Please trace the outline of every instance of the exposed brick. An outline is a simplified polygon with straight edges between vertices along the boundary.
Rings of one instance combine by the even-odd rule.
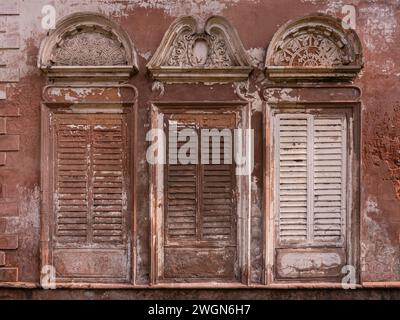
[[[18,151],[19,149],[20,139],[19,135],[0,135],[0,151]]]
[[[6,107],[4,108],[0,107],[0,116],[5,117],[19,117],[20,115],[20,109],[18,108],[14,108]]]
[[[0,234],[4,233],[6,229],[6,221],[7,223],[6,219],[2,218],[0,218]]]
[[[2,84],[0,84],[0,100],[4,100],[7,99],[7,92],[6,85]],[[0,64],[1,66],[1,61]]]
[[[0,118],[0,134],[4,134],[8,133],[6,131],[6,118]]]
[[[18,207],[17,203],[13,202],[0,202],[0,217],[18,216]]]
[[[16,268],[0,268],[0,282],[17,282],[18,280],[18,269]]]
[[[18,49],[19,47],[19,38],[20,38],[18,33],[0,33],[0,48],[5,49]]]
[[[14,14],[18,14],[19,12],[19,0],[7,1],[1,1],[0,4],[0,13],[3,14],[10,14],[8,15]]]
[[[0,235],[0,250],[14,250],[18,248],[18,236],[16,235]]]
[[[0,166],[2,166],[6,165],[6,153],[4,152],[0,152]],[[1,193],[0,196],[1,198]]]
[[[14,68],[2,67],[0,69],[0,81],[3,82],[18,82],[19,80],[19,70],[18,68]],[[1,41],[1,36],[0,38],[0,43]]]
[[[0,16],[0,32],[5,32],[7,27],[7,16]]]
[[[2,15],[4,16],[0,16],[0,32],[7,33],[15,33],[19,31],[19,17],[17,16],[8,16]]]
[[[1,252],[0,250],[0,266],[5,266],[5,252]]]

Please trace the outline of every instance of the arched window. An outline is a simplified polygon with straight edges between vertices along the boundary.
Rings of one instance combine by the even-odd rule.
[[[137,70],[136,53],[129,37],[119,26],[103,15],[92,13],[78,13],[67,17],[58,23],[56,29],[50,32],[44,40],[40,50],[38,66],[46,74],[48,83],[43,90],[42,113],[42,258],[43,270],[48,271],[48,265],[55,268],[58,284],[74,282],[132,282],[131,246],[134,197],[129,191],[133,183],[132,174],[134,167],[132,154],[133,148],[133,111],[136,105],[137,91],[132,85],[124,84]]]
[[[267,104],[265,119],[271,138],[267,143],[267,167],[272,174],[266,177],[267,184],[266,197],[272,223],[265,226],[269,233],[269,249],[267,264],[274,265],[273,270],[268,270],[267,278],[276,283],[295,281],[327,281],[340,283],[343,277],[342,269],[346,264],[357,268],[358,208],[359,176],[360,90],[348,82],[355,78],[362,67],[362,58],[360,41],[354,31],[344,28],[340,20],[323,14],[315,14],[289,21],[277,31],[268,48],[265,70],[271,84],[263,91]]]
[[[190,94],[190,102],[181,97],[168,100],[168,93],[152,102],[152,128],[163,132],[167,143],[166,164],[153,164],[152,169],[151,207],[152,243],[152,283],[168,285],[183,282],[191,286],[201,283],[224,282],[229,284],[247,283],[250,272],[248,258],[250,209],[247,204],[250,193],[246,177],[235,174],[238,167],[232,160],[234,148],[234,132],[244,133],[250,126],[250,107],[246,101],[221,100],[220,84],[247,80],[252,69],[246,53],[236,31],[224,17],[212,16],[202,23],[190,16],[176,19],[166,32],[155,54],[147,66],[154,80],[163,88],[169,86],[180,87]],[[203,89],[205,84],[216,83],[215,95],[203,96],[197,92]],[[184,148],[190,148],[191,161],[187,163],[182,155]],[[212,262],[205,265],[204,258]],[[243,149],[249,145],[243,142]]]

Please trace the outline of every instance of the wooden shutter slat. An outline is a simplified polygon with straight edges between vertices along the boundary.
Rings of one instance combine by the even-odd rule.
[[[89,167],[88,163],[89,151],[87,146],[89,142],[89,125],[87,121],[72,117],[60,118],[56,126],[56,196],[56,236],[60,242],[87,242],[88,223],[88,175]]]
[[[124,149],[126,149],[125,135],[122,124],[121,118],[115,119],[95,119],[92,125],[92,166],[93,170],[92,179],[92,191],[93,195],[92,204],[93,213],[92,220],[93,243],[122,243],[124,240],[124,235],[125,229],[123,217],[124,196],[125,192],[123,179],[121,177],[124,171]],[[107,224],[98,218],[111,218]],[[114,196],[110,200],[110,195]]]
[[[278,205],[279,214],[278,218],[279,230],[279,238],[281,242],[290,241],[303,241],[307,239],[307,153],[307,137],[308,123],[305,117],[300,115],[296,118],[282,116],[278,118],[277,135],[277,160],[279,170],[278,181],[279,207]]]
[[[343,239],[346,208],[345,194],[346,182],[346,129],[344,116],[329,116],[306,114],[295,114],[291,115],[281,114],[276,117],[276,149],[278,169],[277,181],[279,202],[278,209],[278,235],[281,243],[290,242],[309,244],[326,242],[331,243],[342,243]]]
[[[315,117],[314,124],[314,135],[318,147],[314,149],[315,166],[314,171],[314,175],[317,179],[323,177],[324,179],[315,180],[313,185],[315,197],[313,217],[314,239],[318,241],[323,241],[340,242],[343,237],[342,231],[344,223],[345,211],[345,193],[346,149],[345,121],[341,116],[325,118]],[[333,144],[337,147],[334,151],[326,152]]]
[[[197,169],[196,165],[190,164],[180,164],[178,157],[179,148],[183,145],[192,145],[186,141],[178,141],[178,135],[181,130],[188,129],[196,130],[195,123],[191,122],[184,123],[175,121],[168,121],[167,127],[171,130],[172,135],[168,136],[170,145],[168,156],[169,160],[173,160],[173,164],[167,166],[166,179],[166,186],[167,190],[166,195],[167,204],[166,227],[167,238],[173,240],[181,239],[188,240],[196,240],[196,207],[197,201],[196,197],[197,193]],[[171,148],[171,144],[176,144],[177,148]]]
[[[232,190],[234,190],[234,184],[232,158],[232,143],[231,138],[223,136],[219,142],[219,148],[213,148],[212,139],[209,139],[209,164],[202,165],[202,213],[203,211],[201,228],[203,238],[211,240],[229,240],[233,237],[234,213],[233,198]],[[213,124],[219,125],[215,119]],[[217,217],[223,214],[223,219]],[[213,152],[217,151],[219,153],[213,154]]]
[[[197,137],[201,136],[199,129],[206,129],[223,128],[228,117],[229,127],[236,122],[231,120],[232,115],[213,116],[196,114],[192,115],[179,114],[173,116],[171,120],[167,120],[166,127],[170,128],[169,143],[169,159],[177,162],[167,165],[166,180],[167,189],[166,193],[167,205],[166,227],[167,239],[177,241],[182,240],[195,242],[204,240],[208,241],[233,240],[234,210],[232,192],[234,188],[233,167],[231,163],[232,149],[228,140],[226,146],[223,138],[220,142],[215,156],[212,151],[212,138],[207,146],[202,145],[200,139],[198,144],[183,141],[178,141],[177,136],[180,131],[186,129],[196,130]],[[208,164],[187,164],[183,165],[178,162],[177,154],[182,145],[196,147],[195,157],[199,158],[197,153],[208,151]],[[228,152],[227,163],[224,163],[224,152]],[[171,143],[176,145],[171,148]]]

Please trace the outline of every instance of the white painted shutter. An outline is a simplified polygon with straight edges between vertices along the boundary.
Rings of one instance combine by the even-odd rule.
[[[326,241],[341,242],[344,232],[346,209],[346,123],[344,118],[339,116],[334,117],[315,117],[313,125],[314,135],[314,150],[313,154],[314,158],[313,186],[313,236],[315,241]]]
[[[277,176],[276,174],[278,239],[280,244],[291,243],[309,245],[313,245],[329,243],[342,244],[344,237],[346,210],[346,125],[345,116],[335,115],[292,114],[278,114],[276,118],[275,141]]]

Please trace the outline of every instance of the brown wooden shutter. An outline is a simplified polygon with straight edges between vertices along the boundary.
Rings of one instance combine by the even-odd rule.
[[[224,129],[222,124],[226,125],[226,119],[222,118],[219,122],[212,121],[213,128],[201,118],[189,119],[169,120],[168,128],[177,128],[177,134],[182,130],[189,129],[196,133],[198,138],[197,150],[193,155],[193,160],[196,160],[197,164],[180,164],[177,153],[182,146],[189,143],[189,138],[185,141],[177,141],[177,149],[170,149],[169,161],[176,160],[178,164],[168,164],[166,185],[167,191],[167,218],[166,225],[168,238],[172,239],[199,240],[232,240],[234,234],[233,230],[235,223],[235,210],[233,198],[234,184],[234,166],[232,162],[232,146],[231,141],[227,141],[227,146],[222,138],[219,145],[219,153],[213,157],[212,146],[212,140],[209,144],[209,164],[200,164],[200,152],[201,146],[200,135],[200,129]],[[230,162],[225,164],[225,148],[230,154],[226,160]],[[174,141],[176,135],[172,134],[169,139],[170,143]],[[219,160],[219,164],[212,164]]]
[[[197,238],[197,195],[198,179],[197,172],[198,168],[196,164],[181,164],[178,159],[178,149],[189,141],[178,141],[177,136],[180,131],[186,129],[191,129],[197,132],[195,124],[189,121],[184,123],[170,119],[168,126],[172,133],[169,137],[169,142],[171,146],[169,150],[169,163],[167,166],[166,181],[167,199],[166,230],[167,238],[173,240],[190,240],[195,241]],[[171,145],[176,144],[176,148]]]
[[[68,116],[58,116],[56,130],[56,185],[55,201],[56,219],[55,227],[58,242],[87,243],[88,239],[89,229],[89,175],[90,170],[89,157],[90,149],[88,148],[89,142],[90,127],[88,119]]]
[[[126,179],[128,178],[127,171],[127,145],[125,124],[121,115],[56,115],[56,174],[55,213],[56,217],[55,232],[58,243],[78,243],[84,245],[89,245],[97,243],[101,245],[120,244],[125,243],[126,239],[127,201]]]
[[[212,141],[209,141],[209,164],[201,164],[201,176],[202,180],[201,185],[201,208],[202,216],[201,225],[202,239],[213,240],[220,240],[233,241],[235,234],[235,203],[234,198],[235,182],[233,158],[233,129],[233,118],[223,118],[218,121],[218,119],[212,119],[215,121],[204,121],[203,128],[214,129],[230,129],[231,136],[220,139],[219,147],[216,157],[213,153],[212,146]]]
[[[201,129],[229,129],[232,136],[236,118],[236,114],[213,114],[201,113],[185,114],[171,114],[166,118],[165,127],[170,129],[176,127],[179,134],[180,130],[192,129],[198,137],[198,144],[192,158],[197,163],[181,164],[177,158],[177,153],[182,146],[188,143],[189,139],[177,142],[177,149],[170,149],[168,153],[168,163],[165,167],[165,212],[164,216],[165,230],[165,243],[164,260],[165,264],[164,277],[169,278],[236,278],[235,267],[237,250],[236,245],[236,230],[235,167],[232,161],[232,146],[229,140],[225,146],[225,140],[221,138],[217,154],[213,157],[211,139],[208,146],[209,152],[209,164],[201,164]],[[213,257],[213,265],[205,265],[203,260],[198,257]],[[229,155],[226,164],[224,157],[225,147]],[[169,138],[168,143],[174,142],[174,133]],[[217,159],[221,159],[217,165],[212,163]],[[177,160],[177,164],[170,164],[171,160]]]
[[[93,141],[92,156],[92,160],[93,164],[92,169],[92,194],[93,200],[92,204],[93,242],[100,243],[122,243],[125,241],[126,229],[125,225],[127,200],[127,192],[125,183],[126,175],[126,158],[127,150],[125,129],[121,118],[118,117],[113,119],[96,119],[92,125],[92,137]]]

